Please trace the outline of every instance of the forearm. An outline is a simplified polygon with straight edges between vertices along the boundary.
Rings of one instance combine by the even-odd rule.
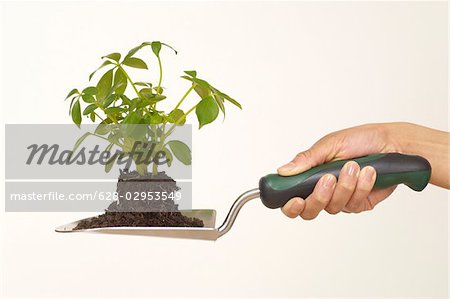
[[[425,158],[429,161],[432,167],[432,174],[430,182],[435,185],[449,189],[450,189],[450,162],[449,158],[450,150],[450,134],[446,132],[432,129],[425,127],[409,123],[391,123],[386,124],[387,134],[388,137],[398,151],[407,154],[411,154],[423,156]]]

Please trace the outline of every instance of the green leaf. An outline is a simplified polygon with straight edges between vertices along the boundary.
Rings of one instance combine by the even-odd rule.
[[[157,94],[162,94],[163,92],[163,88],[161,87],[156,87],[154,88],[153,88]]]
[[[218,106],[224,115],[225,117],[225,111],[224,100],[220,95],[216,94],[214,94],[214,98]]]
[[[109,158],[105,165],[105,172],[108,173],[109,173],[113,166],[117,158],[118,158],[118,154],[115,153]],[[105,150],[105,151],[110,152],[111,149],[113,145],[113,143],[110,143]]]
[[[123,108],[117,107],[112,107],[105,109],[105,113],[108,115],[111,114],[118,114],[122,112],[123,112]]]
[[[197,76],[197,72],[194,70],[190,70],[192,71],[185,71],[183,72],[190,76],[195,78]]]
[[[136,109],[137,105],[141,102],[141,99],[139,98],[135,98],[131,100],[130,99],[131,103],[129,107],[129,111],[131,111],[135,109]]]
[[[72,152],[69,156],[69,159],[71,159],[72,155],[73,155],[84,140],[90,135],[92,134],[89,132],[87,132],[81,136],[76,142],[72,150]]]
[[[69,108],[69,117],[71,114],[71,112],[74,101],[77,97],[78,96],[76,96],[72,98],[71,101]]]
[[[147,114],[146,119],[150,124],[159,124],[163,122],[163,117],[159,114],[155,112],[152,112]]]
[[[85,109],[84,108],[83,115],[87,115],[94,111],[94,110],[98,108],[96,104],[92,104],[88,105]]]
[[[207,81],[197,78],[191,78],[193,82],[197,84],[206,89],[212,89],[212,87]]]
[[[158,102],[162,100],[166,99],[166,96],[158,94],[155,95],[155,96],[150,99],[154,102]]]
[[[140,113],[135,112],[131,112],[124,120],[121,126],[120,125],[120,130],[123,134],[126,137],[133,138],[131,139],[138,140],[142,140],[146,134],[147,132],[147,126],[143,125],[142,119],[142,115],[140,115]]]
[[[105,152],[110,152],[112,147],[113,147],[113,145],[115,144],[111,143],[105,148]]]
[[[169,122],[174,123],[178,121],[178,120],[184,116],[184,112],[180,109],[176,109],[172,111],[171,111],[168,116],[169,118]],[[178,125],[182,125],[184,124],[186,120],[185,117],[184,118]]]
[[[100,124],[112,124],[113,121],[109,118],[105,118]]]
[[[77,100],[73,106],[72,111],[72,119],[75,124],[76,124],[79,128],[82,121],[81,113],[81,109],[79,100]]]
[[[125,58],[126,59],[133,56],[133,55],[144,47],[147,46],[152,46],[152,51],[153,49],[153,47],[158,47],[157,45],[153,46],[154,43],[159,43],[161,47],[161,45],[163,45],[171,49],[177,54],[177,52],[174,48],[167,44],[158,42],[144,42],[140,45],[135,47],[129,51]],[[160,52],[158,51],[157,51],[158,53]],[[155,51],[154,53],[156,54]]]
[[[176,140],[172,140],[167,143],[175,156],[179,161],[186,165],[190,165],[192,161],[191,152],[188,146],[184,143],[180,141]]]
[[[97,98],[99,101],[103,101],[108,95],[110,91],[112,85],[113,75],[113,69],[111,69],[102,76],[97,85],[97,90],[98,90],[97,94]]]
[[[89,81],[90,81],[96,72],[105,66],[113,64],[111,61],[104,61],[96,70],[89,75]]]
[[[165,99],[167,97],[162,95],[156,94],[154,94],[151,88],[144,88],[139,91],[139,92],[143,99],[150,101],[152,103],[154,103]]]
[[[148,68],[145,62],[142,60],[138,58],[134,57],[128,57],[121,63],[130,67],[132,67],[142,69],[148,69]]]
[[[219,109],[215,100],[212,96],[208,96],[200,101],[197,105],[196,109],[196,113],[199,123],[199,128],[203,127],[203,126],[212,122],[217,118],[219,111]]]
[[[197,84],[198,85],[204,88],[204,89],[211,90],[213,89],[211,85],[206,81],[195,77],[183,76],[180,77],[184,79],[185,79]]]
[[[114,78],[114,86],[119,86],[115,88],[115,92],[120,95],[124,93],[127,87],[127,79],[126,75],[121,68],[118,68],[115,73]]]
[[[169,149],[165,147],[164,146],[163,150],[166,156],[167,164],[170,167],[172,164],[173,160],[173,156]]]
[[[135,47],[129,51],[125,57],[125,59],[124,60],[130,57],[131,57],[137,52],[144,47],[144,44],[142,44],[140,45]]]
[[[103,108],[106,108],[110,106],[112,102],[113,103],[116,99],[118,97],[114,94],[110,95],[108,98],[107,97],[103,103]]]
[[[150,84],[152,83],[142,82],[135,82],[134,84],[138,86],[149,87],[153,86]]]
[[[133,108],[139,109],[142,108],[152,105],[154,102],[153,102],[149,99],[141,99],[143,100],[138,100],[138,102],[136,102],[133,106]]]
[[[161,43],[159,41],[155,41],[151,43],[151,47],[154,54],[158,57],[159,57],[159,55],[161,48]]]
[[[222,97],[226,100],[233,104],[239,108],[242,109],[242,107],[240,103],[235,100],[224,93],[216,89],[214,90],[216,94],[220,95]]]
[[[97,88],[93,86],[91,86],[86,88],[81,92],[84,94],[92,95],[93,96],[97,94]]]
[[[165,43],[160,43],[163,45],[173,50],[176,55],[177,55],[178,52],[171,46]]]
[[[102,59],[107,58],[108,58],[117,62],[119,62],[120,58],[121,58],[121,54],[119,53],[111,53],[111,54],[101,57]]]
[[[73,89],[73,91],[72,89],[66,97],[65,100],[66,100],[71,96],[77,93],[79,93],[77,89]]]
[[[225,99],[233,104],[239,108],[242,109],[242,107],[240,103],[233,99],[229,97],[224,97]]]
[[[95,100],[93,96],[89,94],[83,94],[82,97],[83,101],[87,103],[93,103]]]
[[[111,128],[109,124],[105,124],[101,123],[96,127],[95,134],[101,135],[105,135],[111,131]]]
[[[241,109],[242,109],[242,107],[239,102],[238,102],[226,94],[218,90],[212,86],[207,81],[200,79],[196,77],[196,72],[192,71],[186,71],[184,72],[190,76],[181,76],[181,78],[188,80],[195,84],[197,84],[194,89],[198,93],[200,97],[204,98],[206,94],[208,96],[212,93],[219,96],[222,100],[224,99],[228,101]],[[220,100],[217,100],[217,103],[221,109],[224,113],[225,114],[224,106],[220,104]]]
[[[120,134],[116,133],[112,133],[108,135],[107,139],[112,143],[117,143],[115,144],[119,143],[119,139],[123,136]]]
[[[111,155],[111,150],[114,145],[114,143],[110,143],[105,149],[105,151],[110,153]]]
[[[124,81],[121,82],[117,82],[116,84],[113,84],[112,89],[110,90],[110,94],[111,93],[115,92],[117,93],[114,94],[118,96],[121,94],[115,91],[119,90],[119,92],[124,85],[125,87],[126,82]]]
[[[90,115],[90,118],[92,122],[96,122],[95,121],[96,116],[94,112],[93,111]]]
[[[151,88],[144,88],[139,91],[139,92],[142,97],[146,99],[150,99],[154,97],[156,95],[154,94],[153,93],[153,92]]]
[[[141,122],[141,117],[138,113],[134,112],[132,112],[128,114],[123,121],[123,124],[140,124]]]
[[[122,94],[121,93],[120,97],[122,100],[123,104],[131,106],[132,103],[130,99],[126,96]]]
[[[194,83],[193,78],[189,76],[183,75],[184,76],[179,76],[182,78],[192,82],[193,83]]]
[[[201,99],[205,98],[211,95],[212,91],[208,88],[206,88],[202,86],[195,84],[194,91],[199,95]]]

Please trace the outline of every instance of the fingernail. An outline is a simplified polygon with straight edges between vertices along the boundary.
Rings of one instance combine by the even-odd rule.
[[[289,162],[289,163],[279,168],[278,171],[288,171],[293,170],[296,166],[297,165],[293,162]]]
[[[290,212],[295,215],[299,214],[300,212],[301,206],[298,199],[297,199],[295,200],[294,200],[290,208]]]
[[[364,180],[371,183],[372,182],[375,180],[376,176],[376,172],[374,168],[370,166],[368,166],[363,169],[364,174],[361,174],[364,176]]]
[[[358,175],[359,169],[358,164],[355,162],[349,162],[351,163],[347,163],[345,167],[346,167],[345,171],[347,175],[351,176],[355,176]]]
[[[327,174],[323,177],[322,182],[322,186],[327,189],[333,187],[335,184],[336,183],[335,178],[334,176],[330,174]]]

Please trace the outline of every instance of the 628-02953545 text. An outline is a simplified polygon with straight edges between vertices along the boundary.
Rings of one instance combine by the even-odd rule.
[[[10,194],[10,201],[64,201],[68,200],[72,201],[76,200],[80,201],[87,200],[85,201],[93,200],[106,201],[129,200],[136,200],[163,201],[167,200],[180,201],[182,197],[182,193],[180,191],[166,192],[127,192],[124,194],[119,194],[116,192],[109,192],[98,191],[90,193],[69,193],[67,194],[59,192],[55,192],[39,193],[35,192],[25,193],[14,193]]]

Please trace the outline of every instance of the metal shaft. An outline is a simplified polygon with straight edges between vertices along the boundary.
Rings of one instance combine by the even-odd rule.
[[[220,237],[229,231],[233,225],[236,218],[239,212],[243,205],[249,201],[256,198],[259,198],[260,194],[259,188],[255,188],[244,193],[238,197],[231,207],[229,212],[223,223],[218,229],[218,233],[219,233],[218,237]]]

